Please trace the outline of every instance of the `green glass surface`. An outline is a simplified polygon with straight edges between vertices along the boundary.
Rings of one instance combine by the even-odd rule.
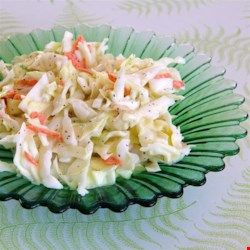
[[[195,53],[192,45],[177,45],[172,37],[156,36],[153,32],[145,32],[137,33],[131,28],[122,28],[114,29],[106,25],[95,27],[91,27],[84,25],[79,25],[73,28],[57,27],[49,31],[39,30],[33,31],[29,34],[17,34],[4,41],[0,41],[0,58],[6,62],[11,62],[15,56],[38,50],[42,50],[47,43],[53,40],[61,41],[64,31],[69,30],[75,35],[83,34],[87,41],[102,41],[105,37],[109,38],[109,52],[117,56],[121,53],[125,56],[132,54],[142,58],[158,59],[164,56],[174,57],[181,56],[187,60],[185,65],[174,65],[179,71],[186,84],[186,89],[180,92],[186,99],[176,102],[170,109],[171,114],[175,116],[173,121],[175,125],[179,126],[184,137],[186,143],[193,145],[191,153],[181,161],[171,166],[160,163],[161,171],[157,173],[150,173],[146,172],[136,173],[129,180],[119,177],[114,185],[91,189],[88,194],[83,197],[78,194],[75,190],[71,190],[66,187],[61,190],[48,189],[42,185],[34,185],[22,176],[7,172],[0,172],[0,200],[18,199],[24,208],[33,208],[40,205],[48,207],[53,212],[62,212],[70,208],[75,208],[86,214],[94,213],[99,207],[108,208],[117,212],[124,211],[130,204],[137,203],[143,206],[153,206],[159,197],[165,196],[173,198],[180,197],[183,193],[183,188],[188,185],[198,186],[204,184],[206,180],[205,174],[211,171],[221,171],[224,167],[223,157],[230,155],[234,155],[239,152],[239,148],[235,141],[246,136],[246,130],[238,124],[247,119],[247,113],[238,108],[244,102],[244,98],[232,92],[236,87],[236,83],[223,77],[226,69],[213,67],[208,56]],[[0,147],[0,161],[12,162],[13,152]]]

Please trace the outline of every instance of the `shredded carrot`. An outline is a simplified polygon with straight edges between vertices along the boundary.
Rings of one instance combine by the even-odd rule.
[[[38,81],[35,79],[21,79],[23,80],[19,80],[17,83],[24,86],[34,86]]]
[[[46,118],[44,114],[37,112],[33,112],[30,114],[30,118],[34,119],[37,118],[39,119],[40,123],[44,125],[47,119]]]
[[[92,75],[92,74],[91,70],[87,68],[86,61],[84,58],[82,61],[79,61],[79,60],[76,55],[75,52],[77,50],[79,43],[84,42],[85,42],[85,39],[82,35],[78,36],[72,47],[72,50],[69,52],[65,53],[65,57],[66,55],[70,61],[71,60],[72,63],[74,67],[78,70],[89,74]],[[90,49],[90,45],[88,45],[89,50]]]
[[[77,49],[80,42],[81,43],[85,41],[85,38],[83,36],[79,35],[74,43],[72,47],[72,51],[70,52],[74,53]]]
[[[157,74],[154,78],[155,79],[170,78],[173,76],[169,73],[159,73],[161,74]]]
[[[69,61],[70,59],[71,61],[75,68],[76,66],[76,68],[82,66],[76,55],[75,56],[74,52],[68,52],[64,54],[68,57]]]
[[[62,136],[59,132],[45,128],[38,127],[31,124],[30,124],[26,126],[28,127],[27,128],[32,131],[36,133],[42,133],[49,137],[51,137],[51,138],[61,142],[63,141],[63,137]]]
[[[161,74],[157,74],[154,78],[155,79],[170,78],[172,78],[172,75],[169,73],[159,73]],[[173,82],[173,87],[177,89],[178,89],[184,86],[184,85],[183,81],[179,81],[175,80]]]
[[[90,69],[83,67],[79,67],[78,70],[86,73],[92,76],[93,74]]]
[[[114,83],[116,82],[117,78],[115,74],[111,72],[108,72],[108,77],[111,82]],[[129,86],[125,86],[124,90],[124,94],[125,96],[130,95],[131,89]]]
[[[124,93],[125,97],[126,96],[130,95],[131,91],[131,88],[129,86],[125,86]]]
[[[108,72],[108,77],[110,81],[115,82],[116,82],[117,78],[115,74],[111,72]]]
[[[10,99],[21,100],[22,99],[20,94],[19,94],[17,90],[10,90],[1,98]]]
[[[38,167],[38,162],[29,152],[25,151],[24,152],[24,156],[26,159],[28,161],[35,166]]]
[[[177,89],[178,89],[184,86],[184,85],[183,81],[179,81],[175,80],[173,82],[173,87]]]
[[[17,93],[17,94],[14,95],[13,99],[18,100],[22,100],[22,99],[21,95]]]
[[[7,99],[9,98],[12,99],[17,93],[17,91],[15,90],[10,90],[2,97]]]
[[[86,60],[87,59],[83,58],[81,64],[82,62],[82,65],[84,69],[88,69],[87,65]],[[92,73],[91,72],[91,74],[92,74]]]
[[[114,156],[111,156],[105,160],[104,159],[105,164],[110,165],[121,165],[122,163],[122,162],[118,157],[113,155]]]
[[[75,54],[71,52],[68,52],[66,53],[65,54],[72,63],[77,70],[85,72],[91,75],[92,75],[92,71],[91,73],[90,69],[86,68],[86,63],[84,59],[82,62],[80,62]]]
[[[73,65],[75,61],[78,61],[79,62],[75,54],[73,53],[75,52],[67,52],[66,51],[65,56],[67,56],[68,59],[72,61]]]

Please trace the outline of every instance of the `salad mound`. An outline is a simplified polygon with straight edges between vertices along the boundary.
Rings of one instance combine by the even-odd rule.
[[[182,142],[183,138],[178,127],[174,126],[168,109],[175,101],[184,98],[176,93],[185,87],[179,73],[170,63],[181,64],[185,63],[183,58],[162,58],[156,61],[150,58],[140,59],[131,54],[127,59],[121,55],[116,57],[106,52],[108,39],[104,39],[103,42],[87,42],[83,36],[78,36],[74,41],[72,33],[66,31],[63,38],[62,42],[49,42],[43,51],[35,51],[30,54],[16,57],[10,65],[0,61],[1,80],[0,85],[0,145],[14,151],[13,163],[0,162],[0,171],[10,171],[18,173],[36,184],[42,184],[49,188],[62,189],[64,185],[77,190],[79,194],[84,195],[88,193],[88,189],[115,183],[116,177],[130,178],[134,171],[144,171],[154,172],[161,171],[158,162],[172,164],[180,160],[190,152],[190,147]]]

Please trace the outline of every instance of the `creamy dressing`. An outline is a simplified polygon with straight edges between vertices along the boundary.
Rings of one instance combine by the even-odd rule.
[[[121,55],[115,57],[106,53],[108,39],[104,39],[102,43],[88,42],[80,35],[74,42],[72,33],[66,31],[61,43],[53,41],[46,45],[43,51],[17,57],[9,67],[1,60],[0,69],[3,79],[0,83],[0,144],[15,151],[13,164],[0,161],[0,171],[18,172],[36,184],[42,184],[49,188],[60,189],[65,185],[77,190],[79,194],[83,195],[87,194],[89,189],[101,186],[114,184],[117,177],[130,178],[134,171],[143,171],[156,172],[161,170],[157,162],[172,164],[180,160],[190,152],[190,147],[182,142],[183,138],[178,127],[174,126],[168,108],[183,96],[178,95],[178,91],[185,88],[184,84],[178,71],[168,65],[172,63],[185,63],[184,58],[163,58],[157,61],[137,58],[133,55],[125,58]]]

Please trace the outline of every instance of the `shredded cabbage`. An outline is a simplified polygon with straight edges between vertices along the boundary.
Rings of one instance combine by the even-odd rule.
[[[185,144],[179,128],[172,123],[172,117],[167,109],[183,96],[178,94],[178,90],[186,88],[177,69],[169,66],[173,63],[182,64],[186,62],[182,57],[170,58],[166,57],[156,61],[150,58],[144,59],[137,58],[134,54],[125,59],[122,55],[116,57],[110,54],[106,54],[108,47],[106,38],[101,42],[88,42],[80,35],[75,41],[72,33],[66,31],[61,43],[52,41],[46,45],[44,51],[37,51],[30,54],[16,57],[10,66],[0,60],[0,73],[2,77],[0,84],[0,146],[13,150],[14,154],[13,164],[0,161],[0,171],[8,171],[20,173],[35,184],[42,184],[49,188],[62,189],[65,184],[82,195],[87,194],[89,189],[101,186],[114,184],[117,177],[130,178],[134,172],[143,171],[156,172],[161,170],[158,162],[164,162],[170,165],[180,160],[190,152],[190,146]]]

